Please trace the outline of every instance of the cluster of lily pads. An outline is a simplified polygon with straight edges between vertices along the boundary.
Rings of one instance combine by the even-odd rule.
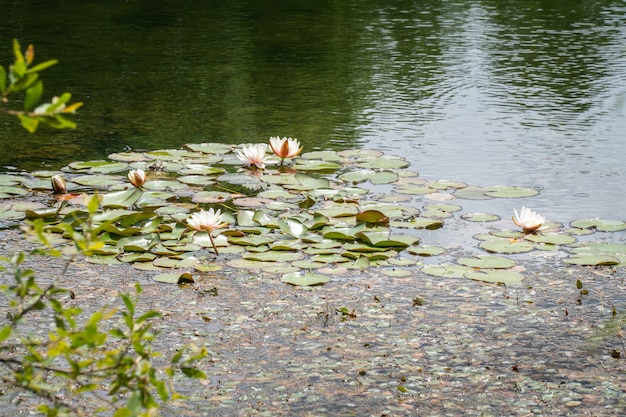
[[[408,168],[410,164],[403,158],[372,150],[316,151],[302,154],[298,142],[289,138],[273,138],[269,145],[274,155],[265,156],[266,144],[237,146],[217,143],[188,144],[182,149],[114,153],[106,160],[72,162],[60,170],[0,175],[0,221],[7,225],[19,220],[29,234],[36,219],[44,222],[44,230],[53,244],[68,247],[68,226],[83,232],[88,214],[85,195],[99,195],[99,209],[89,224],[90,237],[98,243],[88,260],[95,263],[128,263],[138,269],[156,271],[155,281],[176,283],[192,282],[197,274],[221,269],[224,264],[237,268],[256,269],[279,275],[283,281],[295,285],[312,285],[326,283],[332,275],[376,267],[381,274],[392,276],[411,276],[416,267],[431,275],[461,277],[492,282],[518,282],[524,277],[514,269],[515,260],[500,256],[538,250],[565,250],[569,255],[563,260],[569,264],[588,265],[626,265],[626,245],[603,243],[577,243],[576,236],[592,232],[626,230],[626,222],[589,219],[573,221],[568,228],[545,221],[535,213],[524,209],[512,219],[521,231],[504,230],[476,235],[481,249],[488,253],[474,258],[460,258],[455,264],[421,265],[420,258],[445,253],[445,248],[420,244],[419,229],[436,230],[463,208],[448,201],[455,199],[521,198],[537,195],[538,190],[517,186],[479,187],[448,180],[426,181]],[[465,213],[459,217],[470,222],[500,221],[500,216],[486,213]]]

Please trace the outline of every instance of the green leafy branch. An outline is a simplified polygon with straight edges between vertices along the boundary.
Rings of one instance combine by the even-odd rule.
[[[0,65],[0,103],[4,106],[9,104],[9,96],[20,92],[24,92],[23,106],[21,110],[0,107],[1,112],[18,117],[24,129],[31,133],[35,132],[41,123],[45,124],[57,129],[70,128],[75,128],[77,124],[63,116],[74,113],[83,105],[82,101],[69,104],[72,95],[67,92],[52,98],[50,102],[39,104],[43,93],[43,83],[39,76],[40,72],[58,63],[55,59],[50,60],[32,66],[35,54],[33,44],[29,45],[24,54],[18,41],[13,39],[14,63],[8,67],[8,71]]]
[[[24,262],[35,256],[58,257],[61,253],[49,245],[43,230],[43,221],[35,221],[34,227],[44,246],[26,255],[22,253],[9,257],[0,256],[0,272],[13,278],[11,284],[0,285],[0,290],[7,299],[8,311],[6,317],[0,320],[0,367],[4,368],[0,380],[5,386],[32,393],[45,401],[38,409],[49,417],[65,415],[89,416],[102,411],[112,410],[115,417],[154,416],[162,402],[179,398],[172,384],[173,377],[179,372],[190,378],[204,378],[205,374],[196,366],[207,354],[206,349],[191,345],[176,353],[171,360],[170,365],[163,368],[154,366],[153,359],[161,354],[153,350],[152,343],[159,334],[153,330],[152,321],[161,315],[152,309],[141,314],[136,310],[142,289],[137,283],[134,296],[127,294],[119,295],[124,308],[103,308],[85,317],[82,309],[67,305],[67,298],[73,298],[72,292],[59,286],[56,280],[44,286],[38,284],[33,270],[24,267]],[[76,246],[80,253],[88,253],[93,247],[89,233],[92,217],[97,207],[98,197],[94,196],[88,201],[89,215],[83,222],[83,232]],[[62,277],[73,259],[69,259],[61,273]],[[42,325],[46,332],[36,332]],[[87,396],[90,401],[79,401]]]

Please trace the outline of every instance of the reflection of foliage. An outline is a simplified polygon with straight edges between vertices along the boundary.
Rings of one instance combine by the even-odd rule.
[[[8,95],[24,91],[23,110],[7,109],[0,107],[0,111],[18,117],[24,129],[32,133],[36,131],[41,122],[57,129],[77,127],[75,123],[67,119],[62,115],[73,113],[82,106],[81,102],[68,104],[71,98],[71,94],[67,92],[53,98],[50,102],[39,104],[43,91],[43,83],[39,77],[40,72],[56,64],[57,60],[51,60],[32,66],[35,54],[33,44],[29,45],[25,53],[22,53],[20,43],[14,39],[13,46],[15,62],[9,66],[8,72],[0,65],[0,90],[1,96],[0,100],[4,105],[9,102]]]
[[[72,292],[57,285],[56,281],[42,286],[36,279],[32,270],[24,268],[23,263],[31,256],[21,253],[10,258],[1,256],[0,271],[12,273],[14,282],[0,286],[8,301],[9,308],[0,328],[0,364],[4,369],[2,381],[6,386],[33,393],[45,401],[38,410],[50,416],[71,414],[81,416],[93,415],[98,410],[115,409],[115,416],[153,416],[159,407],[159,400],[164,401],[178,396],[169,382],[161,379],[152,361],[156,355],[151,345],[157,334],[152,329],[151,320],[159,316],[158,312],[150,310],[140,315],[136,310],[137,300],[142,288],[136,285],[136,296],[121,294],[124,310],[104,308],[86,317],[82,316],[83,310],[67,305],[67,298],[72,298]],[[171,379],[178,369],[189,377],[198,378],[205,376],[194,364],[206,355],[206,350],[194,348],[186,354],[183,348],[171,360],[171,366],[161,370]],[[90,241],[89,233],[81,234],[75,231],[70,237],[84,254],[99,246]],[[61,255],[58,250],[47,246],[32,253],[49,257]],[[43,222],[37,221],[33,224],[42,243],[49,244],[43,234]],[[95,214],[98,199],[94,197],[88,202],[89,220]],[[87,221],[84,231],[91,230],[91,221]],[[108,391],[106,397],[101,394],[103,388]],[[40,335],[36,330],[45,325]],[[80,399],[89,398],[88,405]],[[57,395],[58,391],[65,392],[62,396]]]

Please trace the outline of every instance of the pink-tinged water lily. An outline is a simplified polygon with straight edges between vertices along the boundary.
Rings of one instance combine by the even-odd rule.
[[[267,148],[266,144],[254,144],[243,146],[241,150],[236,150],[236,156],[249,167],[253,166],[260,169],[264,169],[267,162],[265,155]]]
[[[300,145],[299,140],[285,137],[282,138],[278,137],[270,137],[270,147],[274,154],[280,158],[281,158],[281,166],[285,159],[293,158],[299,155],[303,149]]]
[[[545,221],[545,218],[537,213],[526,207],[522,207],[519,214],[514,208],[515,215],[512,219],[515,224],[522,229],[527,232],[531,232],[541,229]]]
[[[127,177],[130,183],[135,187],[139,188],[145,184],[146,180],[146,174],[143,170],[139,169],[137,170],[132,170],[128,173]]]
[[[212,208],[207,211],[203,210],[192,215],[187,221],[189,226],[198,231],[204,231],[208,232],[209,237],[216,254],[218,254],[217,248],[213,240],[212,233],[213,231],[227,226],[228,224],[220,210],[215,210]]]
[[[65,194],[66,192],[66,183],[64,179],[59,175],[53,175],[51,178],[51,183],[54,195],[55,194]]]

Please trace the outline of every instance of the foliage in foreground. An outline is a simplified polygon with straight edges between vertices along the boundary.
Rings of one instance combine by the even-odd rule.
[[[33,44],[29,45],[24,54],[19,43],[15,38],[13,41],[14,63],[8,67],[8,71],[0,65],[0,112],[18,117],[24,129],[31,133],[35,133],[41,122],[57,129],[75,128],[76,124],[63,116],[74,113],[84,103],[78,102],[69,104],[72,95],[68,92],[52,98],[50,102],[39,104],[43,93],[43,83],[39,76],[40,72],[56,64],[58,60],[53,59],[32,66],[35,54]],[[9,103],[9,96],[24,92],[22,99],[15,101],[21,101],[23,105],[21,110],[6,107]]]
[[[4,299],[0,302],[9,309],[0,322],[0,383],[7,388],[29,392],[44,401],[38,410],[50,417],[66,415],[89,416],[102,411],[114,410],[114,417],[147,416],[156,415],[161,402],[181,397],[173,389],[172,380],[178,371],[189,377],[202,378],[206,375],[195,366],[207,353],[205,348],[190,346],[180,350],[171,358],[169,367],[157,368],[152,360],[160,354],[153,350],[152,343],[159,332],[154,331],[151,322],[161,314],[152,310],[141,313],[137,311],[137,301],[142,289],[137,283],[135,295],[120,294],[124,309],[103,308],[88,316],[79,308],[67,304],[74,293],[57,285],[58,278],[49,283],[43,284],[37,280],[33,270],[24,267],[24,262],[36,255],[47,257],[58,257],[61,253],[47,245],[42,223],[37,221],[36,228],[44,247],[28,254],[20,253],[11,257],[0,256],[0,270],[12,283],[0,285]],[[89,219],[86,219],[82,234],[68,230],[80,254],[87,254],[94,247],[89,238]],[[96,212],[98,205],[97,195],[90,199],[88,206],[91,217]],[[61,276],[73,260],[69,259]]]

